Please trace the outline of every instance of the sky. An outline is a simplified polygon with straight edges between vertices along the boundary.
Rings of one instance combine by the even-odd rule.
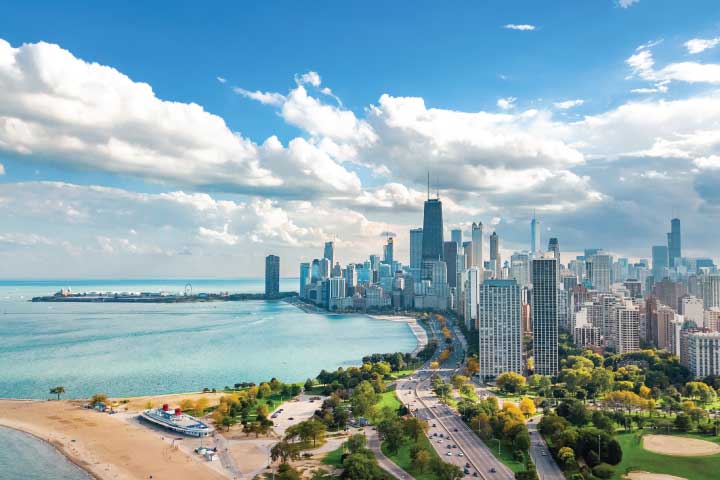
[[[323,241],[336,240],[336,257],[343,265],[381,253],[386,232],[396,234],[396,258],[408,261],[409,229],[421,226],[429,172],[432,190],[443,202],[446,232],[461,227],[467,237],[474,221],[499,234],[503,258],[530,247],[529,221],[534,211],[541,222],[541,244],[557,236],[565,262],[585,248],[600,248],[631,259],[649,258],[651,245],[664,243],[672,216],[682,219],[684,256],[719,258],[717,238],[720,233],[720,5],[716,0],[448,1],[119,2],[101,7],[95,2],[0,2],[0,271],[0,278],[256,277],[263,274],[265,254],[280,254],[282,276],[298,276],[298,263],[322,255]]]

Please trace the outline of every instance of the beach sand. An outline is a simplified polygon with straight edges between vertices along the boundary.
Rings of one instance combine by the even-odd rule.
[[[373,319],[407,323],[417,340],[417,345],[415,349],[412,353],[413,356],[417,355],[428,343],[428,336],[426,330],[420,325],[418,323],[416,318],[408,316],[380,315],[369,315]]]
[[[116,415],[110,415],[82,408],[82,402],[72,401],[34,401],[0,400],[0,424],[30,433],[41,439],[49,442],[76,464],[99,479],[148,479],[151,474],[154,479],[181,479],[185,478],[214,480],[228,477],[220,473],[218,466],[205,461],[180,449],[172,448],[168,439],[164,440],[158,432],[133,422],[128,422]]]

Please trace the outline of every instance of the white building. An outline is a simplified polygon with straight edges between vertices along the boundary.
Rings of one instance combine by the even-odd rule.
[[[680,304],[680,312],[684,317],[686,321],[691,321],[698,327],[704,327],[704,303],[702,299],[692,296],[686,296],[681,299]]]
[[[510,372],[523,373],[522,358],[521,294],[521,290],[514,280],[488,280],[480,287],[479,318],[479,350],[480,376],[484,379],[494,378],[504,372]]]
[[[640,350],[639,342],[640,316],[639,307],[631,301],[625,300],[619,304],[613,305],[610,309],[609,322],[610,320],[610,334],[608,344],[616,349],[617,353],[626,353]]]
[[[686,363],[689,369],[694,378],[699,379],[711,375],[720,375],[720,333],[692,333],[687,336],[688,348]]]

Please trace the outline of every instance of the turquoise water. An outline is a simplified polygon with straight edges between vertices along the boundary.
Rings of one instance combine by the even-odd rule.
[[[0,474],[0,478],[7,480],[91,480],[90,476],[82,470],[70,462],[52,446],[29,435],[11,429],[0,427]]]
[[[186,281],[158,280],[154,281],[13,282],[0,281],[0,377],[0,398],[48,398],[50,387],[63,385],[69,398],[85,398],[99,391],[114,396],[132,396],[195,391],[205,387],[218,388],[244,381],[263,381],[275,376],[284,381],[300,381],[316,375],[320,370],[358,364],[363,356],[375,352],[412,351],[417,341],[406,324],[372,319],[364,315],[338,315],[308,314],[287,303],[258,301],[169,304],[32,303],[27,301],[33,296],[49,294],[69,285],[73,291],[111,290],[116,291],[183,291]],[[193,292],[257,292],[265,288],[261,280],[193,280]],[[296,290],[296,279],[281,281],[281,290]]]

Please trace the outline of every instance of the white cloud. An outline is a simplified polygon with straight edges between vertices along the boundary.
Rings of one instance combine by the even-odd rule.
[[[496,103],[498,107],[504,110],[507,110],[513,107],[517,99],[516,97],[508,97],[506,98],[502,98],[498,99]]]
[[[672,81],[679,81],[689,83],[708,83],[713,84],[720,83],[720,64],[703,64],[695,62],[681,62],[671,63],[659,69],[655,69],[655,63],[651,49],[660,42],[652,42],[636,48],[636,53],[626,59],[626,63],[630,66],[634,74],[642,79],[655,82],[655,89],[635,89],[634,93],[650,93],[667,91],[667,85]]]
[[[202,237],[208,238],[211,241],[215,241],[227,245],[236,245],[240,241],[240,237],[236,235],[230,234],[228,231],[228,224],[226,223],[223,227],[223,231],[213,230],[208,228],[202,227],[202,226],[198,228],[198,234]]]
[[[0,175],[4,175],[5,174],[5,170],[3,164],[0,164]]]
[[[284,96],[278,93],[273,92],[251,91],[238,87],[234,87],[233,90],[236,93],[245,97],[259,102],[266,105],[272,105],[277,106],[281,105],[286,100]]]
[[[522,31],[532,31],[536,29],[536,26],[529,24],[507,24],[503,26],[503,28],[508,29]]]
[[[641,0],[617,0],[618,5],[622,8],[626,9],[637,3]]]
[[[216,79],[219,83],[224,84],[227,82],[226,78],[219,76],[217,76]]]
[[[709,39],[700,39],[696,38],[688,41],[684,44],[690,54],[697,54],[709,49],[713,48],[720,44],[720,37],[716,37]]]
[[[317,72],[313,71],[308,72],[303,74],[298,77],[296,75],[296,81],[299,85],[308,84],[314,87],[319,87],[321,84],[321,77]]]
[[[560,109],[568,109],[585,104],[583,99],[575,99],[573,100],[569,100],[558,102],[553,103],[554,107]]]
[[[703,170],[720,170],[720,155],[710,155],[712,156],[696,158],[693,163],[700,169]]]

